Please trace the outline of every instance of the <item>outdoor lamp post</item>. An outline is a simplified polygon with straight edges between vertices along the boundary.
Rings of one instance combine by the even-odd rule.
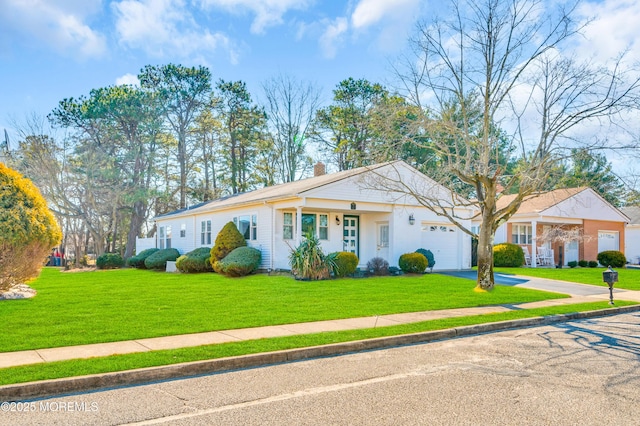
[[[618,272],[612,270],[610,266],[609,266],[607,270],[603,271],[603,281],[607,283],[609,287],[610,295],[610,300],[609,304],[614,306],[613,297],[613,286],[615,282],[618,282]]]

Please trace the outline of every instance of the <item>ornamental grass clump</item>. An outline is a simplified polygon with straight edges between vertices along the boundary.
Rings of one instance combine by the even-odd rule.
[[[37,276],[45,263],[50,250],[60,242],[61,238],[60,228],[41,194],[31,181],[15,171],[0,163],[0,292]]]
[[[292,273],[297,279],[308,280],[318,280],[330,278],[330,273],[336,269],[335,254],[325,255],[322,250],[318,237],[311,234],[306,234],[302,243],[291,252],[289,257]]]
[[[176,267],[180,272],[189,273],[212,272],[213,270],[210,260],[210,247],[200,247],[179,257],[176,261]]]

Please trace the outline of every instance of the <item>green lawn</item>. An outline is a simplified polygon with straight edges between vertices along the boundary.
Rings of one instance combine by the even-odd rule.
[[[228,278],[215,274],[171,274],[129,269],[93,272],[65,273],[53,268],[45,268],[38,279],[29,284],[39,292],[35,299],[0,301],[0,322],[6,332],[0,333],[0,352],[85,344],[229,329],[408,312],[503,304],[511,304],[566,297],[562,295],[499,285],[490,293],[474,293],[475,281],[435,274],[409,276],[301,282],[286,276],[255,275],[241,278]]]
[[[495,272],[510,274],[514,274],[541,278],[554,279],[579,283],[603,286],[607,287],[607,284],[602,281],[602,272],[606,269],[601,267],[595,268],[569,268],[565,267],[561,269],[549,268],[495,268]],[[640,290],[640,269],[630,269],[620,268],[615,270],[618,272],[619,283],[615,283],[614,288],[633,290]]]
[[[244,341],[213,345],[121,355],[88,359],[81,359],[0,369],[0,385],[110,372],[210,359],[328,344],[387,336],[436,330],[469,325],[533,317],[609,308],[607,301],[589,303],[513,311],[491,314],[449,318],[388,327],[352,330]],[[616,306],[627,306],[635,303],[622,301],[616,302]]]

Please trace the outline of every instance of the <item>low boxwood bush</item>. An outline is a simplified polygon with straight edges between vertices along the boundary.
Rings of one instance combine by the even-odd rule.
[[[598,262],[593,260],[589,260],[591,261],[588,261],[588,266],[591,268],[596,268],[598,266]]]
[[[216,262],[213,266],[215,271],[221,274],[232,277],[238,277],[248,275],[256,271],[260,265],[261,259],[261,254],[260,250],[250,247],[238,247],[232,251],[223,259]]]
[[[142,251],[134,256],[133,256],[127,260],[127,264],[131,267],[142,269],[147,269],[144,263],[147,257],[160,250],[157,248],[151,248]]]
[[[578,265],[581,267],[587,267],[588,265],[588,261],[583,259],[578,261]]]
[[[423,254],[426,258],[428,262],[428,268],[432,270],[435,265],[434,255],[433,254],[430,250],[421,248],[415,251],[419,253]]]
[[[571,268],[575,268],[578,264],[578,262],[576,261],[569,261],[568,263],[567,261],[567,266]]]
[[[380,257],[375,257],[367,262],[367,271],[375,276],[384,276],[389,275],[389,266],[388,262],[384,259]]]
[[[96,269],[116,269],[121,268],[124,264],[124,260],[119,254],[115,253],[105,253],[97,257],[96,262]]]
[[[414,252],[412,253],[406,253],[400,256],[399,260],[398,265],[403,272],[408,273],[422,273],[427,269],[428,263],[427,258],[421,253]]]
[[[177,249],[171,248],[166,249],[161,249],[147,257],[145,261],[145,266],[147,269],[160,270],[166,270],[166,265],[167,261],[175,261],[180,255]]]
[[[210,261],[210,247],[200,247],[177,258],[176,263],[176,268],[181,272],[188,273],[209,272],[213,271]]]
[[[601,252],[597,255],[597,259],[600,264],[606,267],[610,266],[615,268],[623,267],[626,263],[626,258],[624,254],[619,251],[609,250],[611,251],[605,251]]]
[[[348,252],[338,252],[334,254],[334,259],[335,267],[334,272],[336,277],[344,277],[352,274],[356,271],[359,261],[358,257],[354,253]]]
[[[521,267],[524,263],[524,253],[522,247],[516,244],[510,243],[502,243],[494,246],[493,250],[494,258],[494,266],[499,267]]]

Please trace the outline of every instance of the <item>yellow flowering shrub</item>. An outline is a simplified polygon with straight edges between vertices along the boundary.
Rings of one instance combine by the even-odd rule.
[[[31,181],[15,171],[0,163],[0,292],[38,275],[50,250],[60,242],[61,234],[60,228],[41,194]]]

